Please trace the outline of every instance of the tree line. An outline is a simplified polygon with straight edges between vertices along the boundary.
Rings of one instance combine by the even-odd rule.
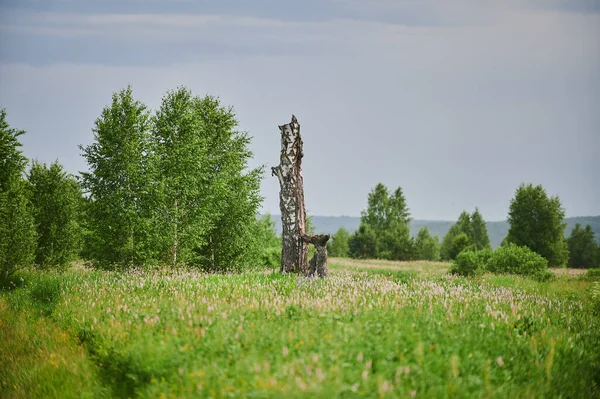
[[[484,218],[477,208],[470,214],[464,210],[440,242],[438,236],[431,236],[426,226],[422,227],[415,238],[410,236],[410,212],[401,188],[392,192],[380,182],[368,195],[367,208],[361,212],[361,222],[358,230],[351,235],[345,228],[340,228],[333,236],[328,248],[331,256],[406,261],[410,260],[453,261],[462,252],[492,250]],[[514,198],[510,201],[508,214],[509,230],[501,245],[503,247],[514,245],[527,248],[545,258],[550,266],[589,267],[600,267],[600,246],[590,225],[583,228],[580,224],[576,225],[568,239],[563,235],[566,225],[564,221],[565,211],[558,196],[549,196],[541,185],[523,184],[517,188]]]
[[[57,161],[49,165],[35,161],[30,162],[22,153],[19,137],[26,132],[11,127],[6,120],[6,110],[0,110],[0,259],[2,272],[8,274],[17,268],[34,263],[40,266],[64,265],[80,257],[97,267],[118,268],[157,264],[173,266],[188,265],[211,270],[229,270],[264,263],[263,242],[274,239],[270,221],[257,219],[261,198],[259,192],[263,168],[248,169],[248,161],[253,156],[249,148],[250,136],[237,130],[238,124],[233,109],[225,106],[214,96],[197,97],[184,87],[167,92],[162,99],[159,109],[153,112],[133,96],[133,90],[129,87],[113,94],[111,103],[102,110],[93,127],[94,141],[89,145],[80,147],[89,169],[76,177],[67,173]]]
[[[134,97],[131,86],[113,94],[111,103],[103,109],[93,126],[93,143],[79,147],[89,169],[76,176],[70,174],[56,161],[49,165],[24,157],[19,139],[26,132],[9,126],[5,109],[0,109],[0,272],[6,276],[19,267],[35,264],[41,267],[65,265],[76,259],[84,259],[96,267],[117,268],[154,265],[193,266],[208,270],[229,270],[262,265],[275,266],[280,263],[281,244],[270,218],[257,218],[261,200],[259,190],[264,168],[248,169],[250,136],[239,131],[233,108],[224,106],[218,98],[194,96],[187,88],[181,87],[166,93],[155,112]],[[464,210],[442,240],[423,227],[414,239],[409,233],[410,213],[402,188],[391,191],[380,182],[368,195],[367,207],[361,214],[361,226],[352,235],[342,228],[335,233],[327,248],[331,256],[396,260],[453,260],[464,251],[479,251],[491,249],[484,219],[477,208],[470,214]],[[577,225],[567,240],[564,236],[564,209],[558,197],[549,197],[543,187],[522,184],[510,202],[508,218],[510,229],[502,244],[526,247],[542,256],[553,266],[587,267],[600,265],[600,250],[591,227]],[[314,230],[308,219],[307,228]]]

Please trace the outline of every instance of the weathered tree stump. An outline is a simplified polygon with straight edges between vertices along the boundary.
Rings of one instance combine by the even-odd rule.
[[[281,133],[281,145],[280,164],[272,169],[272,175],[277,176],[280,184],[280,207],[282,222],[282,256],[281,273],[300,272],[305,275],[309,275],[308,260],[308,244],[301,238],[306,232],[306,220],[301,163],[303,155],[302,142],[300,134],[300,126],[295,116],[292,115],[291,123],[279,126]]]
[[[327,243],[330,238],[330,235],[323,234],[319,235],[315,235],[311,236],[303,235],[303,240],[306,242],[315,246],[315,253],[311,259],[309,263],[309,276],[313,277],[317,276],[322,278],[327,277],[328,273],[327,264]]]

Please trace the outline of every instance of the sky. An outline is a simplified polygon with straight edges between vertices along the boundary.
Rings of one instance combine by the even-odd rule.
[[[358,215],[366,206],[368,193],[380,181],[392,190],[402,186],[413,219],[456,220],[461,211],[479,209],[486,220],[505,220],[511,199],[520,183],[542,184],[550,195],[559,195],[568,216],[600,216],[600,0],[368,0],[253,0],[188,1],[184,0],[0,0],[0,107],[6,108],[8,123],[27,132],[21,139],[25,156],[45,162],[60,161],[71,174],[88,169],[78,147],[93,142],[92,125],[111,100],[111,94],[131,84],[136,98],[155,110],[166,91],[185,85],[196,95],[212,94],[235,109],[240,129],[252,135],[253,166],[277,166],[281,141],[278,127],[297,115],[304,143],[303,173],[307,213],[314,215]],[[262,184],[263,212],[279,213],[278,180],[266,172]]]

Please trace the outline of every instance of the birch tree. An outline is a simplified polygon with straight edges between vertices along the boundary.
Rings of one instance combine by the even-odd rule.
[[[34,222],[31,213],[31,205],[27,195],[26,184],[23,178],[23,173],[28,161],[20,149],[21,145],[19,138],[25,131],[13,128],[6,122],[6,109],[0,109],[0,272],[5,276],[9,276],[15,269],[32,263],[35,247],[35,235]]]
[[[63,168],[58,162],[53,162],[49,167],[45,164],[34,160],[27,177],[30,187],[32,205],[37,235],[37,248],[35,254],[35,263],[42,266],[53,266],[64,265],[76,258],[81,240],[81,230],[78,219],[80,214],[79,207],[82,195],[80,187],[74,177],[66,173]]]
[[[129,87],[113,94],[111,105],[104,108],[93,129],[94,142],[87,146],[80,146],[90,170],[82,173],[82,186],[89,196],[88,227],[91,231],[89,252],[93,261],[103,266],[113,265],[124,266],[144,265],[155,256],[155,241],[150,202],[152,189],[151,155],[149,144],[151,120],[146,106],[133,98],[132,88]]]

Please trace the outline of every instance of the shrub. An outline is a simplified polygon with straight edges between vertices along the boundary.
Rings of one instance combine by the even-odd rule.
[[[530,250],[529,248],[520,246],[511,243],[497,249],[490,258],[488,264],[488,270],[494,273],[505,274],[514,274],[534,277],[540,280],[547,280],[551,274],[548,271],[548,261],[540,255]]]
[[[451,272],[457,274],[464,276],[472,276],[483,273],[487,268],[488,263],[493,254],[492,250],[471,251],[473,250],[464,250],[458,254],[451,268]]]
[[[600,280],[600,268],[591,268],[590,270],[589,268],[586,274],[587,279],[594,280]]]
[[[281,264],[281,259],[282,251],[281,247],[270,247],[264,249],[260,256],[260,265],[265,266],[269,268],[278,268]]]
[[[596,314],[600,313],[600,282],[594,282],[592,285],[591,289],[591,293],[592,303],[593,309]],[[596,270],[600,270],[600,269],[594,269]]]

